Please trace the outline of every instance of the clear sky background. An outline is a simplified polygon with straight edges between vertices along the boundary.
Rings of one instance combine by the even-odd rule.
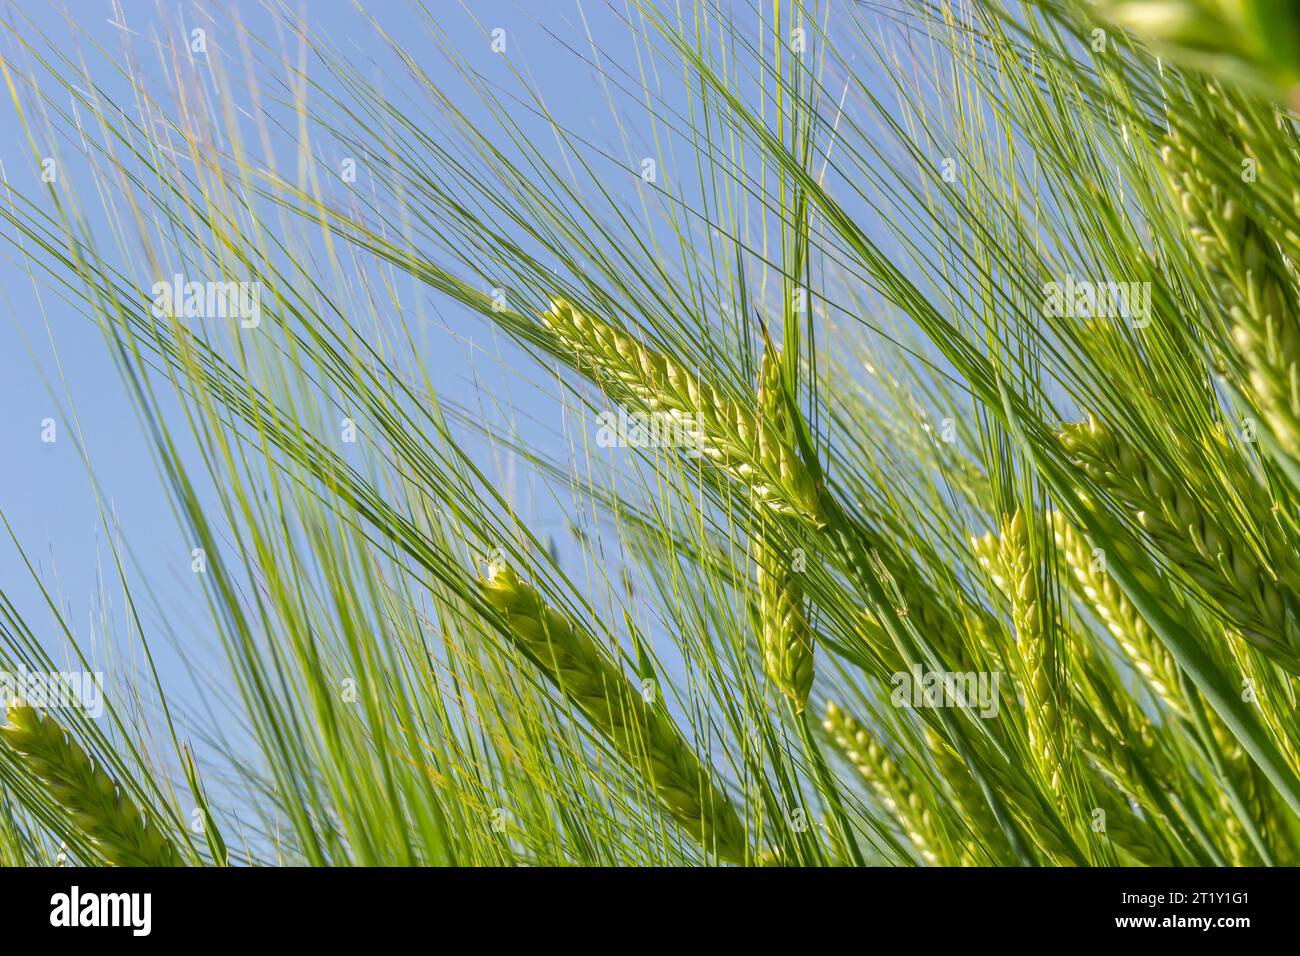
[[[94,321],[35,285],[11,244],[0,247],[0,497],[0,511],[45,586],[52,591],[81,640],[101,633],[100,587],[116,628],[124,621],[122,597],[106,545],[103,506],[133,561],[128,571],[137,601],[152,595],[158,605],[139,607],[150,641],[160,641],[153,629],[164,620],[189,649],[210,655],[214,636],[198,578],[190,571],[190,548],[170,507],[147,440]],[[562,119],[599,140],[612,141],[616,133],[592,70],[565,45],[586,49],[588,27],[602,45],[608,37],[631,49],[614,12],[598,4],[587,10],[585,26],[575,4],[474,1],[468,8],[447,0],[429,0],[445,33],[463,32],[465,47],[478,69],[501,71],[504,65],[491,52],[481,30],[499,25],[507,29],[512,64],[533,75]],[[38,49],[47,43],[73,56],[94,43],[117,50],[123,41],[111,0],[68,0],[61,6],[22,0],[15,7],[46,36],[24,28],[23,37]],[[333,0],[303,4],[310,27],[341,50],[355,53],[357,66],[373,59],[376,72],[392,62],[388,44],[350,2]],[[416,55],[434,81],[463,89],[461,82],[420,27],[421,16],[404,0],[371,0],[367,11]],[[426,292],[436,323],[429,331],[427,356],[441,389],[465,401],[472,387],[463,349],[448,348],[446,327],[458,331],[466,317]],[[177,17],[219,33],[230,24],[227,5],[171,4],[163,15],[155,4],[127,2],[124,15],[138,49],[148,50],[149,38],[172,28]],[[0,542],[0,584],[40,639],[54,647],[55,630],[39,588],[7,534]],[[34,177],[38,172],[16,113],[7,95],[0,105],[0,161],[11,178]],[[277,43],[269,14],[252,0],[237,4],[240,20],[274,47]],[[169,694],[183,675],[177,659],[159,647]],[[125,104],[131,102],[125,80],[103,73],[104,89]],[[95,227],[94,191],[88,179],[79,190]],[[11,57],[18,51],[13,35],[0,37],[0,51]],[[42,442],[43,421],[56,421],[57,441]],[[383,78],[396,87],[407,79],[395,68]],[[78,447],[84,439],[94,482]],[[66,175],[79,174],[71,162]]]

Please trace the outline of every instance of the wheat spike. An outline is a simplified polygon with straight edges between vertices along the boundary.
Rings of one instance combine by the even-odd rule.
[[[1172,131],[1162,152],[1173,190],[1201,261],[1214,279],[1219,300],[1229,317],[1231,339],[1248,370],[1249,389],[1274,436],[1285,450],[1293,455],[1300,452],[1300,312],[1296,287],[1269,227],[1251,217],[1240,203],[1228,197],[1204,171],[1205,163],[1198,150]]]
[[[582,312],[565,300],[555,300],[541,319],[559,343],[582,367],[595,373],[606,386],[653,412],[667,412],[691,432],[700,452],[754,493],[756,499],[775,512],[799,515],[820,524],[819,493],[812,476],[793,448],[781,440],[769,425],[670,358],[655,351],[610,324]]]
[[[540,665],[635,768],[646,771],[652,788],[676,819],[704,846],[730,862],[740,862],[745,856],[745,831],[729,799],[718,788],[671,721],[654,706],[644,702],[618,667],[608,661],[593,639],[562,614],[546,604],[541,595],[509,568],[495,567],[478,583],[486,601],[504,618],[515,641]]]
[[[1175,662],[1122,591],[1103,570],[1094,567],[1086,541],[1059,511],[1051,515],[1056,541],[1082,593],[1097,611],[1121,647],[1160,698],[1177,713],[1187,718],[1189,711],[1178,682]],[[1258,770],[1212,708],[1204,711],[1225,767],[1261,832],[1266,829],[1268,815],[1262,808]],[[1223,821],[1225,846],[1232,865],[1249,865],[1259,861],[1225,791],[1218,791],[1215,798]],[[1115,756],[1116,744],[1102,737],[1092,749],[1094,758],[1118,782],[1135,775],[1129,760],[1107,759],[1108,754]],[[1157,582],[1152,585],[1158,595],[1165,591]],[[1128,793],[1138,796],[1134,787],[1127,786]],[[1117,749],[1126,754],[1122,744]]]
[[[761,651],[765,670],[769,678],[789,699],[797,712],[804,711],[814,676],[814,635],[806,617],[802,589],[797,573],[772,545],[774,530],[768,522],[762,522],[750,543],[755,566],[760,620],[759,627]],[[770,348],[764,355],[760,377],[759,407],[763,433],[792,450],[792,434],[781,388],[779,356]]]
[[[1143,790],[1140,765],[1162,780],[1172,773],[1168,760],[1152,740],[1150,722],[1126,696],[1109,694],[1106,681],[1082,681],[1070,689],[1076,699],[1067,723],[1058,704],[1049,705],[1050,712],[1045,715],[1034,714],[1034,701],[1051,692],[1040,628],[1031,643],[1024,640],[1039,624],[1037,615],[1017,610],[1017,603],[1030,601],[1030,588],[1036,593],[1036,579],[1026,585],[1025,578],[1034,574],[1028,559],[1027,528],[1019,511],[1012,519],[1003,522],[1000,539],[987,535],[972,542],[978,559],[1011,601],[1030,714],[1027,719],[1032,751],[1052,773],[1049,779],[1055,792],[1060,786],[1059,759],[1053,736],[1068,725],[1081,750],[1127,791],[1140,796]],[[1101,666],[1089,644],[1075,640],[1071,642],[1079,672]],[[1108,708],[1118,708],[1118,721]]]
[[[827,702],[823,725],[837,746],[872,788],[884,807],[896,820],[923,860],[933,866],[941,863],[941,846],[938,838],[937,824],[924,798],[911,784],[906,775],[883,746],[873,739],[857,721],[833,702]]]
[[[8,724],[0,729],[0,736],[51,795],[68,813],[72,821],[109,863],[119,866],[176,866],[179,862],[174,846],[101,767],[96,766],[81,747],[58,722],[29,706],[16,703],[9,707],[7,713]]]
[[[1179,689],[1177,665],[1168,651],[1155,635],[1120,587],[1102,568],[1095,565],[1092,551],[1086,539],[1073,528],[1063,514],[1054,511],[1048,515],[1056,543],[1079,593],[1092,608],[1130,661],[1159,698],[1180,714],[1186,714],[1186,707]]]
[[[1171,480],[1163,471],[1095,419],[1067,426],[1061,434],[1061,442],[1072,460],[1126,507],[1169,561],[1185,570],[1207,594],[1217,601],[1241,635],[1291,673],[1300,673],[1300,626],[1297,622],[1294,596],[1279,582],[1300,580],[1296,561],[1285,546],[1270,547],[1270,558],[1279,575],[1264,567],[1245,543],[1237,540],[1201,507],[1190,491]]]
[[[814,648],[812,631],[806,619],[798,573],[791,570],[783,557],[771,550],[761,530],[751,541],[751,550],[755,562],[760,620],[759,624],[760,644],[765,673],[789,700],[797,712],[803,713],[814,677]]]
[[[1063,716],[1052,676],[1043,629],[1036,571],[1031,560],[1027,526],[1022,512],[1018,509],[1012,517],[1003,519],[997,539],[990,534],[972,540],[972,547],[978,560],[1010,601],[1016,640],[1016,653],[1026,700],[1026,717],[1030,748],[1052,791],[1059,794],[1063,784],[1058,750],[1065,740]]]

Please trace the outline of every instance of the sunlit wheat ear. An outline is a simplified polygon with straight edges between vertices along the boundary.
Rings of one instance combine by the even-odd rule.
[[[719,467],[751,490],[758,501],[775,512],[799,515],[820,524],[819,494],[813,477],[791,446],[772,431],[771,426],[672,359],[653,350],[608,323],[579,311],[567,301],[555,300],[541,320],[582,370],[591,373],[620,398],[632,401],[652,412],[667,412],[691,431],[700,451]]]
[[[1124,592],[1098,563],[1086,539],[1074,529],[1062,513],[1054,511],[1048,515],[1056,543],[1079,593],[1105,625],[1136,670],[1141,674],[1156,695],[1178,713],[1186,714],[1185,702],[1179,689],[1178,670],[1172,656],[1155,635]]]
[[[789,699],[798,713],[804,710],[814,677],[814,648],[813,633],[806,617],[801,583],[787,556],[773,548],[772,529],[766,522],[761,522],[751,541],[751,552],[754,559],[760,620],[759,629],[761,650],[765,671],[769,678]],[[775,352],[769,348],[763,358],[759,392],[760,433],[768,439],[779,441],[793,454],[788,416],[780,383],[780,364]],[[768,449],[763,454],[767,457],[781,452],[777,449]]]
[[[1085,422],[1066,426],[1059,438],[1071,460],[1127,508],[1170,564],[1183,569],[1222,610],[1234,629],[1265,654],[1292,673],[1300,673],[1300,624],[1296,619],[1294,594],[1282,582],[1300,581],[1296,559],[1284,544],[1269,549],[1277,574],[1263,566],[1249,546],[1224,529],[1197,501],[1190,490],[1171,480],[1162,469],[1094,418]]]
[[[807,621],[798,573],[791,570],[785,556],[770,550],[763,532],[759,531],[750,542],[755,565],[760,619],[759,626],[761,650],[765,672],[773,683],[786,695],[797,712],[804,710],[814,677],[814,648],[812,631]]]
[[[1026,722],[1031,750],[1051,790],[1059,794],[1063,784],[1058,751],[1066,740],[1063,716],[1052,678],[1043,629],[1036,568],[1032,562],[1027,527],[1023,514],[1018,509],[1014,516],[1004,519],[997,539],[989,535],[972,540],[972,547],[978,560],[1010,602],[1016,641],[1015,647],[1021,682],[1026,698]]]
[[[1296,288],[1274,238],[1278,227],[1254,220],[1241,204],[1226,196],[1205,171],[1205,158],[1173,132],[1163,152],[1172,188],[1200,258],[1215,281],[1215,291],[1230,320],[1231,338],[1249,373],[1249,392],[1281,447],[1292,456],[1300,453],[1300,309]]]
[[[885,748],[872,738],[858,722],[833,702],[827,702],[823,725],[835,744],[871,787],[886,810],[892,814],[921,857],[932,866],[941,864],[942,845],[939,838],[938,825],[925,800]]]
[[[1036,573],[1028,561],[1027,528],[1019,511],[1014,517],[1002,523],[1000,538],[992,539],[991,534],[973,542],[977,557],[1011,602],[1023,683],[1026,687],[1027,719],[1031,748],[1042,764],[1054,792],[1060,787],[1059,755],[1066,739],[1052,736],[1069,727],[1073,741],[1110,777],[1132,794],[1141,794],[1139,763],[1149,764],[1153,773],[1163,777],[1169,773],[1167,763],[1152,741],[1149,719],[1126,696],[1107,693],[1107,707],[1100,706],[1094,685],[1082,680],[1068,690],[1076,695],[1076,702],[1067,721],[1051,687],[1038,615],[1017,610],[1017,604],[1028,602],[1036,591]],[[1080,667],[1095,654],[1088,643],[1076,641],[1073,645]],[[1110,707],[1120,710],[1120,722],[1114,722]],[[1036,639],[1025,642],[1035,627],[1039,628]],[[1040,713],[1036,702],[1045,698],[1047,702]]]
[[[736,812],[669,719],[655,705],[646,703],[619,669],[609,661],[592,638],[562,614],[547,605],[539,593],[508,567],[493,567],[488,576],[478,582],[485,600],[504,618],[515,641],[543,669],[638,772],[647,773],[652,788],[674,817],[705,847],[727,861],[740,862],[745,856],[745,832]]]
[[[30,706],[14,703],[7,710],[8,725],[0,728],[0,736],[28,771],[40,781],[47,791],[66,811],[77,828],[111,864],[119,866],[175,866],[180,862],[172,844],[103,769],[95,765],[84,751],[53,718],[44,716]]]

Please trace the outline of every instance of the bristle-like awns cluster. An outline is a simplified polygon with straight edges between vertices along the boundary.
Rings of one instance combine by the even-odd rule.
[[[57,721],[24,704],[12,704],[7,711],[8,724],[0,729],[0,736],[22,764],[66,811],[75,827],[110,864],[120,866],[175,866],[180,862],[175,849],[156,824],[142,812],[113,778],[94,762]]]

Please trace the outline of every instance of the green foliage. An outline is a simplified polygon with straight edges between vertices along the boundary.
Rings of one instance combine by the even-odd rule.
[[[23,122],[83,141],[109,220],[136,226],[99,238],[69,186],[45,196],[14,186],[0,217],[34,275],[98,323],[149,434],[183,531],[210,556],[203,584],[230,683],[205,688],[206,702],[250,736],[234,743],[198,712],[174,720],[157,679],[108,735],[72,728],[113,766],[100,768],[60,727],[21,710],[0,769],[0,856],[49,863],[56,838],[79,860],[437,865],[886,864],[975,865],[1257,865],[1300,861],[1300,497],[1297,273],[1300,140],[1288,100],[1300,76],[1290,6],[1198,0],[977,4],[973,11],[915,0],[897,12],[909,33],[893,37],[869,6],[782,5],[760,26],[640,4],[631,31],[646,96],[609,102],[619,129],[651,130],[660,181],[565,125],[520,74],[508,92],[481,77],[461,38],[430,14],[425,25],[468,88],[442,89],[377,16],[373,24],[430,110],[395,100],[327,40],[304,29],[316,58],[311,79],[257,53],[244,65],[261,89],[302,89],[294,103],[260,102],[244,117],[196,105],[183,75],[172,99],[135,84],[155,128],[114,107],[77,63],[10,27],[10,40],[44,52],[29,69],[7,65]],[[266,312],[252,331],[152,314],[141,296],[164,261],[197,275],[263,283]],[[367,191],[322,175],[306,147],[294,172],[254,157],[289,127],[342,146],[372,173]],[[468,396],[429,367],[428,294],[502,346],[450,339],[474,375]],[[662,414],[690,440],[665,447],[591,447],[602,413]],[[172,769],[211,823],[200,854],[178,824]],[[6,602],[0,645],[15,660],[43,649]],[[216,57],[200,90],[248,103],[229,63]],[[134,742],[164,721],[174,760],[146,760]],[[595,68],[618,90],[636,70],[609,50]]]

